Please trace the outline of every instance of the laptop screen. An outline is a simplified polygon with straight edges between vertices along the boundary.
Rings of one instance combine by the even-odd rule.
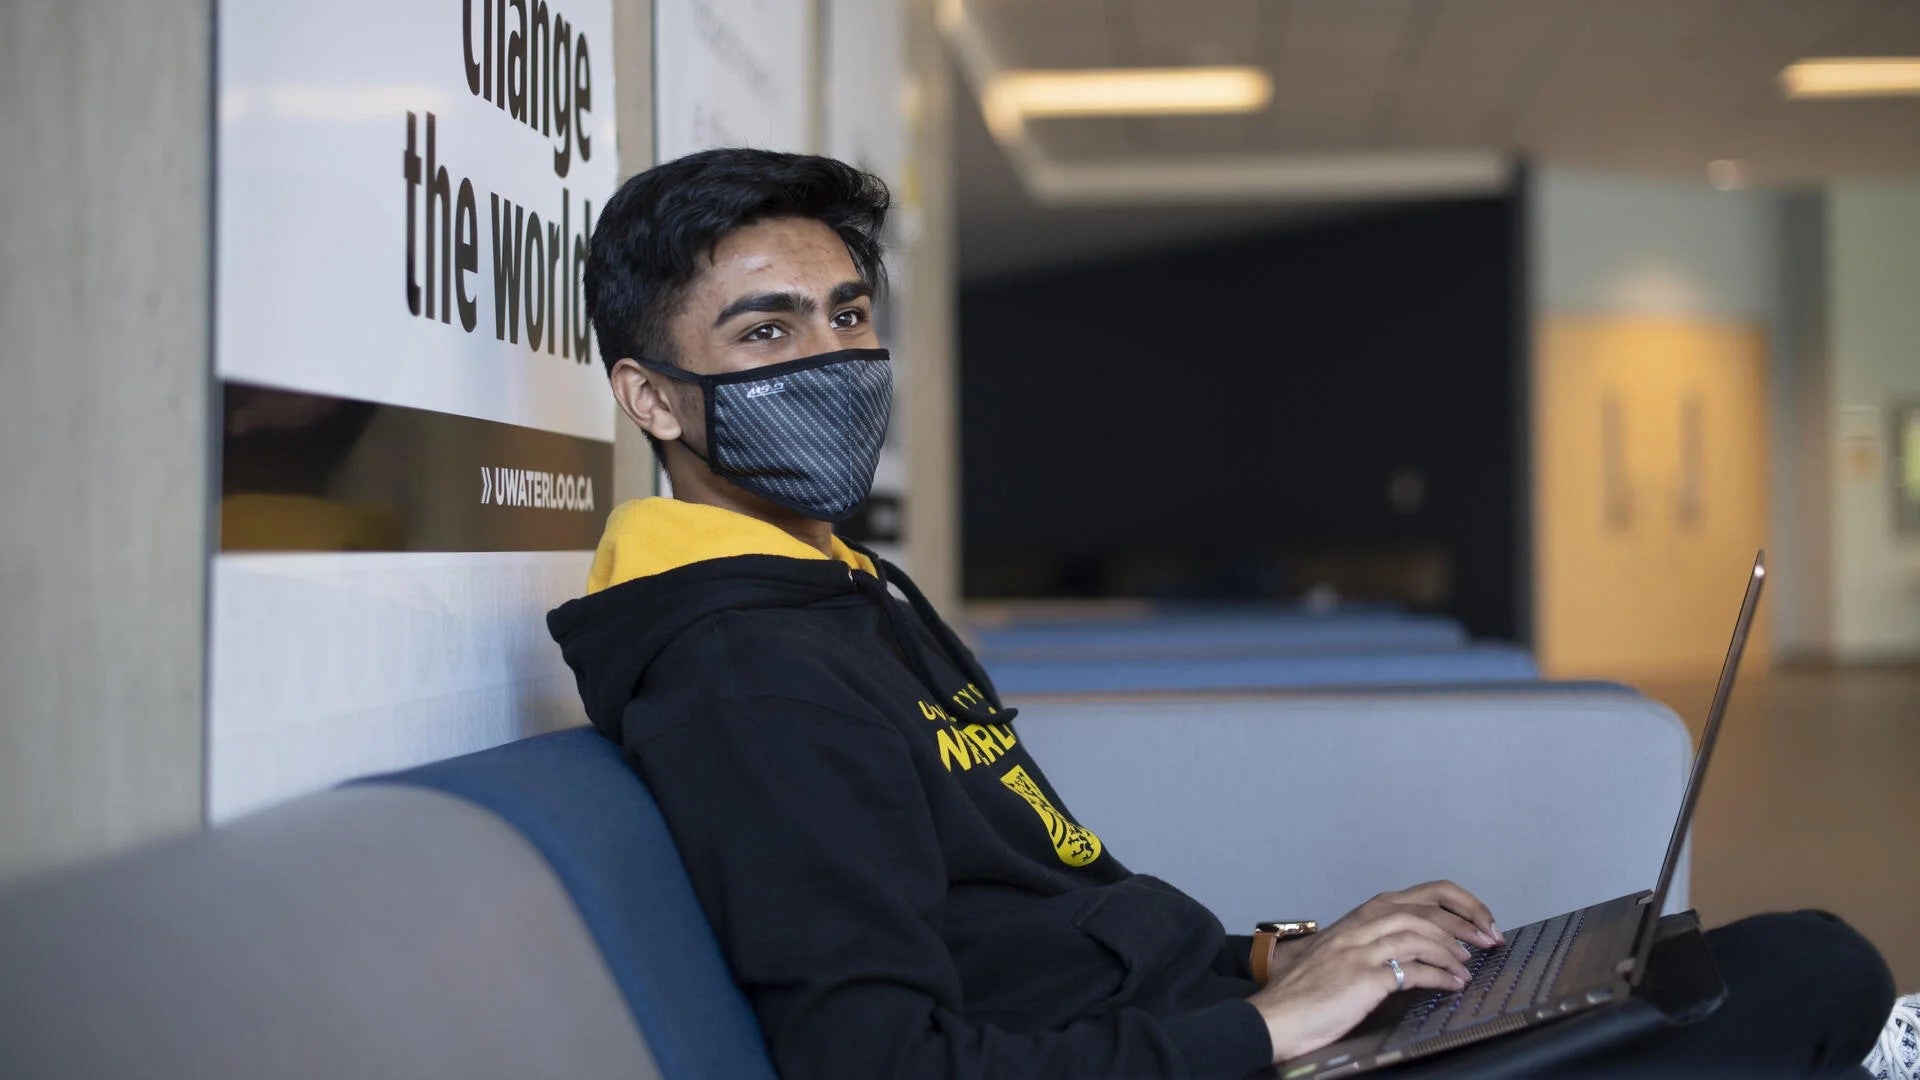
[[[1652,928],[1663,908],[1687,834],[1744,649],[1752,626],[1765,579],[1765,550],[1757,554],[1749,575],[1733,634],[1720,674],[1700,744],[1650,904],[1650,914],[1643,927],[1633,970],[1633,980],[1636,984],[1643,974],[1654,937]]]

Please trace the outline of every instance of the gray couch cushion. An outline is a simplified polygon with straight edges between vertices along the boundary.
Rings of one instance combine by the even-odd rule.
[[[201,835],[81,868],[0,894],[0,1077],[256,1078],[622,1076],[659,1076],[607,967],[547,864],[522,836],[494,815],[463,800],[411,787],[363,786],[316,794]]]
[[[1129,868],[1165,878],[1205,903],[1236,933],[1258,919],[1338,916],[1376,892],[1448,876],[1485,898],[1502,924],[1516,926],[1653,885],[1691,763],[1690,737],[1671,710],[1628,690],[1527,684],[1439,693],[1390,691],[1257,696],[1160,695],[1035,702],[1024,709],[1015,727],[1078,820],[1094,830]],[[1682,862],[1669,910],[1686,907],[1686,865]]]

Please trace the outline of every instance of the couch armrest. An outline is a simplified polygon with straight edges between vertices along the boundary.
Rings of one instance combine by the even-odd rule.
[[[1231,931],[1243,931],[1258,919],[1289,917],[1332,919],[1379,891],[1450,877],[1486,900],[1503,926],[1516,926],[1653,885],[1684,787],[1692,749],[1688,732],[1669,709],[1630,691],[1544,685],[1468,691],[1333,693],[1259,697],[1163,696],[1092,700],[1053,699],[1024,709],[1016,727],[1073,814],[1133,870],[1164,878],[1208,905]],[[1667,908],[1686,908],[1687,866],[1683,857]]]

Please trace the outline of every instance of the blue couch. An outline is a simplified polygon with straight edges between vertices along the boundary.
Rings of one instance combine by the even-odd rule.
[[[655,804],[610,743],[579,728],[313,794],[205,832],[59,872],[0,893],[0,1076],[120,1078],[664,1076],[672,1078],[772,1076],[761,1035],[700,911]],[[1017,724],[1074,811],[1134,868],[1167,877],[1211,904],[1231,927],[1276,914],[1333,916],[1371,892],[1447,872],[1481,892],[1509,925],[1648,883],[1665,838],[1652,827],[1677,801],[1690,747],[1673,714],[1630,693],[1462,691],[1440,694],[1297,695],[1280,698],[1037,703]]]

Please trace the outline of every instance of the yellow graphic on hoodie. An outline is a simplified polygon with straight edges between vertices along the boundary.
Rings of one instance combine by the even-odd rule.
[[[1103,847],[1098,837],[1089,830],[1073,822],[1057,809],[1022,766],[1016,766],[999,778],[1004,785],[1027,801],[1041,818],[1054,845],[1057,856],[1067,865],[1078,867],[1088,865],[1099,857]]]

